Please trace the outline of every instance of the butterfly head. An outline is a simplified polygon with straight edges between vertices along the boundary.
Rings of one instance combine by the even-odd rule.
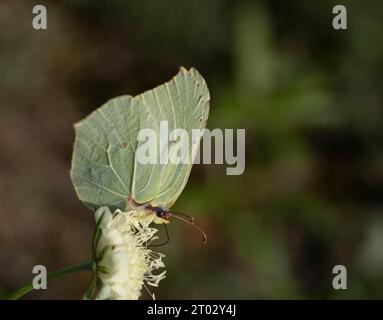
[[[166,220],[168,220],[170,216],[170,212],[167,210],[160,207],[156,207],[152,208],[152,209],[158,218],[168,219]]]
[[[168,223],[170,222],[169,219],[171,215],[169,211],[163,208],[159,207],[152,207],[150,206],[149,210],[155,214],[154,222],[159,224],[164,223]]]

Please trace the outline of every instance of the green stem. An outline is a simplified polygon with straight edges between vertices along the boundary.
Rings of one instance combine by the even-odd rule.
[[[70,274],[82,271],[91,271],[93,268],[93,262],[86,262],[79,265],[68,267],[61,269],[52,272],[47,275],[47,281],[48,281]],[[8,296],[8,300],[16,300],[18,299],[27,293],[33,290],[34,288],[32,283],[29,283],[11,294],[11,295]]]

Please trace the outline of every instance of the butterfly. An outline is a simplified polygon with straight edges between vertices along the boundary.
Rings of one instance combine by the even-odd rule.
[[[168,223],[171,216],[176,217],[190,224],[194,224],[194,219],[183,214],[172,212],[170,209],[183,190],[188,180],[193,163],[193,159],[199,148],[200,138],[193,140],[190,146],[190,161],[177,163],[148,163],[142,164],[137,157],[138,150],[145,142],[136,139],[142,129],[151,129],[160,136],[160,122],[167,121],[170,131],[177,129],[184,129],[191,137],[193,129],[205,129],[209,112],[210,96],[206,81],[194,67],[189,70],[181,67],[180,72],[169,81],[134,97],[126,95],[111,99],[84,119],[75,124],[75,141],[70,175],[78,197],[87,207],[95,210],[102,206],[107,206],[112,209],[127,211],[132,210],[139,211],[146,215],[152,215],[154,223]],[[157,156],[161,153],[163,149],[158,149]],[[203,231],[196,226],[202,233],[205,238]]]

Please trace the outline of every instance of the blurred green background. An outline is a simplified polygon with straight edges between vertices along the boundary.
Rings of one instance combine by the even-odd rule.
[[[178,211],[194,215],[209,237],[208,246],[203,246],[193,228],[174,221],[169,228],[171,242],[158,250],[165,253],[168,276],[154,292],[159,299],[210,299],[383,298],[383,93],[382,89],[383,61],[383,6],[381,1],[343,1],[348,11],[348,30],[335,31],[332,27],[332,8],[338,1],[304,1],[154,0],[108,1],[86,0],[48,1],[0,1],[0,295],[9,293],[31,279],[33,265],[44,264],[50,270],[88,260],[91,254],[90,241],[94,225],[93,215],[77,198],[70,181],[69,172],[74,133],[72,125],[110,98],[124,94],[136,94],[169,80],[181,66],[197,68],[207,80],[212,96],[208,128],[246,128],[246,170],[242,176],[225,176],[225,165],[195,165],[187,186],[174,207]],[[28,294],[27,299],[80,299],[89,281],[89,274],[83,273],[49,283],[49,290]],[[45,3],[48,11],[48,31],[32,30],[32,6]],[[332,287],[332,267],[338,264],[346,265],[348,272],[348,289],[336,291]]]

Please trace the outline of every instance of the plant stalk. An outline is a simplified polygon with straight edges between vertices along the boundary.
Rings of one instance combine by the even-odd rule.
[[[93,268],[93,262],[86,262],[81,264],[64,268],[48,273],[47,278],[48,283],[51,280],[70,274],[82,271],[91,271]],[[32,281],[14,292],[8,296],[8,300],[16,300],[34,289],[33,285]]]

